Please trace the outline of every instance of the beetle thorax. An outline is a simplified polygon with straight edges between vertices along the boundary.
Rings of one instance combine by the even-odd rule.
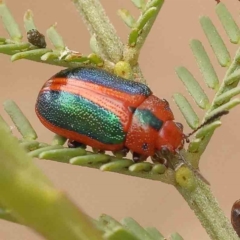
[[[173,122],[174,118],[172,113],[166,100],[160,99],[153,95],[151,95],[134,111],[130,125],[128,131],[125,144],[132,152],[136,152],[142,155],[151,156],[155,154],[156,150],[160,150],[162,146],[167,146],[171,152],[172,151],[180,146],[182,141],[183,136],[182,131],[179,127],[178,123]]]

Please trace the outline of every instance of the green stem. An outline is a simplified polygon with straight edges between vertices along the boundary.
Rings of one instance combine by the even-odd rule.
[[[57,55],[53,58],[49,58],[45,60],[42,60],[41,58],[44,54],[48,53],[52,53],[54,54],[53,50],[49,49],[34,49],[34,50],[19,52],[18,55],[18,59],[12,59],[12,61],[18,60],[21,59],[25,59],[37,62],[53,65],[65,67],[69,68],[72,67],[79,67],[84,65],[84,63],[78,62],[68,62],[63,59],[59,59]],[[0,47],[0,53],[1,53],[12,56],[13,55],[15,55],[16,57],[16,53],[7,48],[5,49],[1,49]],[[89,66],[94,66],[93,64],[89,64]],[[13,46],[16,44],[12,44]]]
[[[156,7],[156,12],[146,24],[142,30],[141,34],[139,36],[135,46],[133,47],[129,46],[125,46],[124,53],[124,60],[128,61],[133,65],[137,63],[140,51],[146,40],[158,15],[159,12],[164,2],[164,0],[152,0],[147,2],[145,9],[147,9],[152,6]],[[145,12],[141,13],[144,14],[144,13]]]
[[[63,148],[62,146],[56,145],[49,146],[49,145],[42,143],[41,144],[36,141],[32,142],[22,140],[21,145],[27,152],[29,156],[44,160],[49,160],[58,162],[62,162],[80,166],[92,168],[99,169],[103,171],[108,171],[126,175],[158,181],[173,185],[175,184],[175,173],[171,168],[166,169],[165,165],[159,164],[154,164],[146,163],[150,166],[145,166],[146,162],[140,163],[134,163],[132,160],[124,158],[125,159],[119,159],[113,156],[106,154],[95,154],[92,152],[88,152],[81,148],[75,149]],[[121,166],[121,164],[125,164],[126,162],[127,166]]]
[[[98,0],[72,0],[80,13],[91,35],[95,34],[99,49],[100,49],[102,54],[98,53],[101,57],[107,57],[107,60],[117,63],[122,57],[122,53],[123,45],[119,37],[117,36],[116,31],[106,14],[102,6]]]
[[[4,127],[0,125],[0,182],[0,201],[7,209],[11,209],[14,218],[18,221],[32,228],[47,239],[52,240],[66,239],[71,240],[101,240],[101,233],[96,229],[95,229],[90,219],[73,204],[64,193],[55,189],[52,184],[38,168],[33,164],[32,160],[19,145],[14,137],[7,133]]]
[[[194,176],[197,186],[194,191],[178,186],[177,189],[183,197],[187,202],[190,207],[194,212],[205,229],[209,235],[213,240],[239,240],[239,239],[230,222],[226,217],[221,209],[218,204],[210,189],[210,187],[200,180],[195,176]]]

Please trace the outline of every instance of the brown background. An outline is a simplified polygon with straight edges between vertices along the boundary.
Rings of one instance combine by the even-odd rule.
[[[48,161],[34,161],[48,175],[57,186],[68,193],[70,197],[90,215],[96,218],[102,213],[108,214],[119,220],[130,215],[144,226],[155,226],[166,236],[175,231],[179,232],[186,240],[195,239],[209,239],[193,213],[178,193],[173,187],[157,182],[110,173],[103,173],[97,170],[56,163]],[[184,88],[176,76],[174,70],[175,66],[182,65],[187,66],[201,82],[202,78],[197,68],[194,58],[188,45],[190,39],[195,38],[201,39],[211,55],[211,59],[215,65],[220,79],[223,78],[225,70],[219,67],[202,31],[198,19],[200,15],[209,15],[218,27],[231,51],[232,57],[238,47],[230,44],[214,12],[215,0],[185,0],[181,1],[167,0],[143,49],[140,58],[140,63],[143,72],[150,86],[154,90],[156,95],[171,100],[171,95],[178,91],[186,93]],[[223,119],[223,127],[217,130],[202,159],[201,168],[205,176],[211,183],[213,191],[225,213],[229,216],[232,203],[240,197],[239,179],[240,167],[240,154],[239,147],[240,139],[239,112],[239,106]],[[23,60],[11,63],[8,56],[0,55],[1,72],[0,91],[0,103],[9,98],[16,101],[37,130],[40,141],[50,141],[53,134],[43,127],[38,120],[34,112],[35,99],[42,83],[61,68]],[[68,47],[89,54],[89,35],[73,5],[70,0],[46,0],[38,1],[24,0],[20,1],[8,0],[7,3],[18,22],[22,23],[23,14],[28,9],[32,9],[35,16],[35,21],[40,31],[44,32],[52,24],[57,21],[59,31],[63,36]],[[101,0],[104,6],[123,41],[127,39],[128,28],[121,21],[115,12],[122,7],[129,9],[137,16],[138,12],[133,6],[130,0]],[[27,228],[0,220],[0,239],[19,240],[38,240],[43,239]],[[238,13],[240,2],[236,0],[224,1],[235,18],[239,22]],[[177,107],[171,102],[172,109],[177,119],[186,125]],[[0,37],[8,35],[0,25]],[[213,91],[206,89],[207,93],[213,96]],[[1,106],[0,112],[6,117]],[[198,113],[202,116],[203,112],[198,109]],[[187,126],[184,131],[190,132]]]

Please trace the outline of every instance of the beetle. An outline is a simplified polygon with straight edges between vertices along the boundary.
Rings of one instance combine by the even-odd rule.
[[[186,137],[183,133],[183,124],[174,121],[174,117],[167,101],[159,98],[154,95],[148,86],[138,82],[130,81],[110,73],[102,69],[91,67],[78,67],[63,70],[51,77],[43,86],[39,93],[36,103],[35,109],[38,117],[44,126],[53,132],[69,139],[68,143],[69,147],[87,145],[99,150],[117,152],[122,152],[124,157],[129,150],[133,153],[133,162],[145,161],[150,156],[153,161],[162,161],[160,154],[167,151],[174,154],[183,148]]]
[[[42,34],[36,29],[32,29],[27,32],[27,36],[28,42],[35,46],[39,48],[46,48],[46,44],[47,45],[45,40],[45,36]]]
[[[240,200],[238,200],[233,204],[231,212],[231,221],[232,225],[239,237],[240,237]]]

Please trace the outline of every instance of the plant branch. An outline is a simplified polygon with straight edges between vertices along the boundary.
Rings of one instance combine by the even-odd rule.
[[[11,60],[14,61],[22,59],[25,59],[37,62],[53,65],[65,67],[75,67],[84,66],[87,65],[83,62],[77,60],[74,62],[67,61],[64,59],[59,58],[59,52],[54,50],[45,48],[43,49],[35,49],[31,47],[29,43],[23,43],[25,42],[18,44],[10,44],[0,45],[0,53],[1,53],[12,56]],[[89,63],[88,62],[88,66],[96,66],[95,64]],[[22,49],[24,48],[25,50]]]
[[[146,5],[140,17],[132,30],[132,33],[136,33],[137,36],[136,43],[134,43],[134,46],[126,45],[124,51],[124,59],[125,61],[129,61],[133,66],[137,63],[139,54],[141,49],[144,44],[151,29],[165,0],[150,0]],[[129,37],[130,39],[131,37],[131,32]],[[131,41],[131,39],[128,40]]]
[[[22,140],[21,145],[28,153],[32,157],[38,158],[44,160],[48,160],[71,164],[86,167],[99,169],[103,171],[107,171],[114,172],[126,175],[138,177],[153,180],[159,181],[170,184],[175,184],[175,172],[170,169],[166,169],[165,165],[159,164],[154,164],[146,162],[140,163],[134,163],[132,160],[124,158],[124,159],[119,158],[106,154],[96,154],[92,152],[79,148],[74,149],[64,148],[63,146],[55,145],[49,145],[44,143],[40,143],[36,141],[28,141]]]
[[[116,30],[110,22],[102,6],[98,0],[72,0],[82,17],[91,35],[95,35],[98,45],[98,46],[101,51],[98,55],[104,58],[115,63],[121,60],[122,57],[123,45],[116,33]]]
[[[37,167],[35,167],[31,159],[18,144],[16,139],[9,134],[1,124],[0,127],[0,153],[1,157],[0,162],[0,200],[3,205],[12,210],[13,217],[17,219],[20,222],[34,229],[49,240],[65,239],[72,240],[86,239],[97,240],[102,239],[100,233],[94,226],[88,217],[82,212],[69,200],[65,194],[55,189],[50,182]]]
[[[176,188],[187,202],[190,207],[194,212],[205,229],[209,235],[213,240],[239,240],[239,239],[229,220],[225,217],[224,213],[219,206],[208,185],[207,185],[199,179],[193,175],[192,175],[197,185],[194,191],[190,191],[192,190],[178,186]]]
[[[239,82],[239,72],[238,72],[240,68],[239,62],[240,56],[240,49],[238,49],[238,50],[225,75],[221,85],[214,98],[211,104],[202,121],[203,122],[204,122],[211,116],[215,109],[220,108],[223,104],[228,103],[225,105],[229,109],[225,108],[226,111],[231,108],[237,104],[239,104],[239,100],[235,99],[236,100],[232,100],[232,104],[229,102],[230,98],[226,98],[224,103],[223,101],[219,102],[219,97],[221,100],[221,95],[228,91],[235,88],[238,84]],[[200,157],[205,150],[213,134],[215,129],[211,129],[200,142],[196,134],[196,137],[190,144],[188,148],[188,158],[191,162],[193,166],[198,167],[199,163]],[[238,73],[236,76],[235,77],[235,73]]]

